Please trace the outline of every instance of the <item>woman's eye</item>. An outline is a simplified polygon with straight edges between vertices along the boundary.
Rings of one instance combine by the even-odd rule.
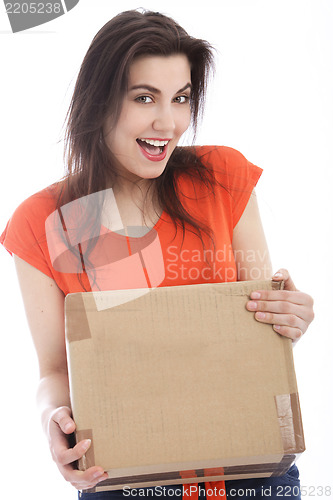
[[[145,103],[149,103],[153,102],[152,98],[148,96],[140,96],[135,99],[137,102],[145,104]]]
[[[184,95],[182,96],[178,96],[175,98],[175,102],[182,104],[185,103],[189,101],[189,96]]]

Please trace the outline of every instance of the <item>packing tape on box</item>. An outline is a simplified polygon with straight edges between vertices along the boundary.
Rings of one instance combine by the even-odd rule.
[[[87,316],[87,311],[85,305],[84,295],[80,293],[76,293],[67,295],[65,301],[65,310],[70,303],[71,315],[65,314],[65,322],[66,338],[69,343],[76,341],[79,341],[91,338],[91,332]]]
[[[91,444],[89,448],[79,461],[79,470],[85,470],[92,466],[96,465],[95,460],[94,449],[93,434],[92,429],[85,429],[81,430],[77,430],[75,434],[76,434],[76,441],[77,443],[82,440],[90,439],[91,440]]]
[[[288,454],[295,452],[296,449],[304,451],[305,447],[303,433],[299,400],[298,393],[294,393],[290,394],[284,394],[275,396],[275,402],[283,446],[285,453]]]

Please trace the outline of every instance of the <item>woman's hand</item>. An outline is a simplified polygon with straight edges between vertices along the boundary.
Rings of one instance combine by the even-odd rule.
[[[79,442],[72,448],[70,448],[68,439],[69,435],[73,433],[75,429],[75,424],[71,416],[71,409],[65,406],[56,409],[50,416],[48,426],[48,436],[50,448],[52,456],[64,478],[79,490],[87,489],[93,487],[99,482],[108,478],[108,476],[101,467],[95,466],[90,468],[85,471],[80,471],[75,469],[75,462],[83,456],[91,445],[91,440],[84,440]]]
[[[314,318],[313,305],[313,299],[308,295],[297,290],[287,270],[281,269],[271,278],[275,281],[280,281],[284,280],[284,290],[265,291],[261,290],[252,292],[250,296],[252,300],[247,303],[247,309],[250,311],[255,311],[255,319],[261,322],[272,324],[275,331],[280,334],[297,342],[305,332]]]

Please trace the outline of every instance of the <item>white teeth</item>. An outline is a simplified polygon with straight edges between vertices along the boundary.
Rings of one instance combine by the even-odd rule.
[[[167,145],[169,141],[152,140],[148,139],[140,139],[140,140],[145,142],[151,145],[156,146],[157,146],[161,147]]]

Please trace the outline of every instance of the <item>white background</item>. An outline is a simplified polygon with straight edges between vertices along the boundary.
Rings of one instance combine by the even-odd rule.
[[[298,461],[302,482],[309,497],[320,497],[320,486],[333,486],[332,459],[332,330],[330,318],[332,295],[332,218],[333,57],[333,2],[329,0],[263,0],[147,1],[143,2],[122,0],[121,10],[143,7],[171,15],[193,36],[208,39],[218,50],[216,77],[211,85],[206,114],[196,142],[200,144],[223,144],[239,150],[251,161],[265,169],[257,189],[274,268],[285,267],[289,269],[298,288],[311,294],[315,300],[316,320],[294,350],[307,450]],[[52,22],[21,33],[12,34],[2,3],[0,7],[0,55],[1,145],[0,226],[1,230],[17,205],[31,194],[60,178],[63,174],[61,137],[63,122],[77,72],[90,41],[99,28],[120,11],[112,0],[81,0],[73,10]],[[37,361],[26,322],[12,261],[6,251],[0,249],[0,261],[2,278],[1,321],[1,487],[3,498],[20,498],[22,488],[36,500],[75,499],[75,490],[62,479],[50,457],[46,441],[41,430],[34,400],[38,377]]]

